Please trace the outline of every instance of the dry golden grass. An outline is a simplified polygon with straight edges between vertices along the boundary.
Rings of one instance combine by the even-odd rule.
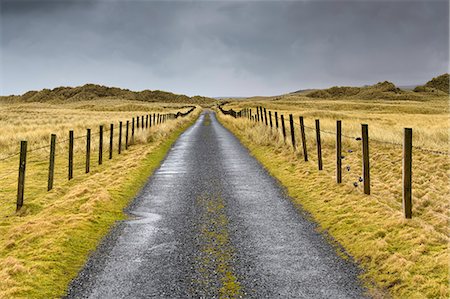
[[[0,298],[54,298],[62,295],[69,282],[82,266],[89,252],[93,250],[115,221],[124,218],[123,209],[158,165],[179,134],[197,117],[200,108],[188,117],[170,121],[149,129],[136,129],[134,144],[118,156],[117,151],[118,130],[115,128],[113,160],[108,160],[109,132],[105,132],[103,165],[98,165],[98,135],[92,136],[91,173],[85,175],[85,138],[75,139],[74,180],[67,181],[67,141],[57,145],[54,189],[47,193],[48,147],[28,153],[25,186],[25,204],[19,213],[15,213],[15,203],[17,183],[18,156],[0,162],[0,289]],[[1,148],[3,157],[16,152],[18,140],[28,139],[30,149],[49,144],[49,133],[56,133],[59,140],[68,138],[68,129],[75,129],[75,137],[84,135],[87,127],[91,127],[93,134],[97,132],[99,124],[117,123],[135,116],[156,112],[174,112],[180,110],[174,105],[164,109],[162,105],[115,101],[103,103],[96,102],[60,105],[38,104],[10,104],[1,106],[1,125],[12,129],[3,138]],[[101,111],[101,105],[108,105],[108,111]],[[10,123],[16,121],[15,126]],[[22,125],[18,118],[23,120]]]
[[[19,151],[20,140],[27,140],[30,149],[48,145],[50,141],[50,134],[55,133],[60,140],[67,139],[69,130],[74,130],[75,137],[86,134],[86,129],[91,128],[93,133],[97,133],[99,125],[104,125],[109,127],[109,123],[114,123],[117,129],[118,121],[124,121],[129,120],[133,117],[144,115],[150,113],[166,113],[179,111],[182,104],[174,104],[148,103],[137,101],[103,100],[95,100],[61,104],[37,103],[12,103],[0,102],[0,124],[3,132],[0,136],[0,159]],[[182,108],[182,112],[188,110],[187,108]]]
[[[397,102],[380,100],[368,102],[353,100],[312,100],[300,95],[289,95],[274,101],[242,101],[229,104],[225,109],[251,107],[253,112],[258,104],[287,116],[292,112],[297,123],[300,115],[305,116],[305,125],[314,129],[314,118],[321,121],[322,137],[324,170],[319,172],[317,168],[317,158],[314,130],[306,128],[309,161],[304,163],[301,148],[293,152],[288,129],[286,145],[280,132],[244,119],[235,120],[228,116],[219,117],[249,147],[252,152],[288,189],[295,202],[310,212],[323,229],[329,232],[366,270],[365,279],[376,283],[373,289],[384,290],[397,298],[449,298],[448,286],[449,274],[447,245],[449,240],[449,156],[427,152],[416,148],[413,152],[413,220],[404,220],[402,212],[402,146],[388,143],[402,143],[403,127],[413,127],[413,145],[444,152],[448,150],[449,131],[448,98],[443,97],[426,100]],[[371,175],[371,196],[363,195],[361,183],[357,182],[362,173],[361,143],[352,138],[343,138],[343,185],[335,184],[335,129],[337,118],[343,121],[343,134],[356,137],[361,135],[361,123],[369,124]],[[300,141],[299,126],[295,125],[296,141]],[[354,181],[358,183],[357,189],[353,185]]]

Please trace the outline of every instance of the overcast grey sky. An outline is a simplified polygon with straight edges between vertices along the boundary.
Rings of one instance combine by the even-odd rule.
[[[274,95],[307,88],[328,87],[334,85],[362,85],[388,80],[400,85],[426,82],[434,76],[448,72],[449,54],[449,1],[443,1],[186,1],[113,1],[77,0],[45,1],[1,0],[0,43],[0,95],[20,94],[28,90],[94,83],[137,90],[158,89],[191,95],[226,96]]]

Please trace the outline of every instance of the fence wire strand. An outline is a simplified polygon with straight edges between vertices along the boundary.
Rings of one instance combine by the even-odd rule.
[[[104,134],[110,132],[110,126],[107,124],[102,124],[103,128],[104,139],[102,153],[104,163],[109,159],[109,153],[110,149],[109,142],[109,134]],[[148,122],[144,114],[144,122],[140,121],[139,128],[137,125],[137,121],[134,122],[135,126],[134,127],[135,131],[149,129],[163,124],[158,118],[154,119],[152,114],[150,112],[149,119],[151,126],[146,127],[144,124]],[[195,110],[196,106],[186,106],[180,108],[191,108],[187,112],[167,113],[166,121],[180,119],[188,115]],[[28,149],[26,152],[30,153],[41,150],[50,150],[50,142],[46,145]],[[20,156],[20,152],[15,152],[17,153],[10,154],[0,158],[0,162],[6,161]],[[7,172],[3,172],[0,177],[0,181],[17,173],[16,169]],[[115,142],[117,142],[119,133],[119,120],[117,123],[113,123],[115,131],[114,138]],[[69,142],[71,138],[57,139],[54,145],[60,145]],[[129,118],[129,126],[130,134],[128,147],[132,145],[131,133],[132,129],[132,120]],[[114,143],[113,146],[113,157],[117,155],[118,144]],[[72,138],[76,140],[87,138],[87,134],[83,134]],[[96,130],[96,132],[93,132],[89,135],[94,136],[100,135],[100,130]],[[122,122],[122,130],[126,129],[126,120]],[[124,139],[122,139],[122,152],[125,148]],[[95,160],[95,155],[93,150],[92,152],[94,155],[90,158]],[[159,113],[161,117],[165,113]],[[171,119],[170,114],[175,117]],[[141,116],[139,116],[139,120],[141,120]],[[121,138],[125,138],[124,134]],[[135,120],[137,120],[136,116]]]
[[[450,156],[450,152],[431,149],[426,148],[419,146],[414,146],[413,144],[413,149],[415,149],[422,152],[437,155],[446,156]],[[394,145],[395,146],[403,147],[403,144],[395,142],[388,141],[384,141],[376,139],[370,138],[370,141],[373,142],[380,144]],[[357,137],[344,134],[341,134],[342,137],[358,141],[362,140],[360,136]],[[319,132],[332,135],[336,135],[336,132],[320,129]],[[304,128],[309,130],[316,131],[316,128],[304,125]],[[223,112],[225,111],[229,113],[225,113],[231,115],[233,115],[229,112],[233,110],[232,109],[227,111],[228,110],[219,109]],[[242,115],[242,110],[238,111],[234,111],[236,115]],[[292,121],[298,126],[300,126],[300,123],[295,120]],[[285,114],[279,113],[277,114],[280,116]],[[265,125],[264,121],[262,124]],[[286,119],[285,121],[290,121]],[[258,109],[255,110],[258,111]]]

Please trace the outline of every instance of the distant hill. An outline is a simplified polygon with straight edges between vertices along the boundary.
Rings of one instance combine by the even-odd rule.
[[[101,99],[108,98],[114,99],[135,100],[149,102],[180,103],[204,105],[209,105],[216,102],[214,99],[206,97],[198,96],[189,97],[185,95],[180,95],[168,92],[157,90],[146,90],[137,92],[126,89],[124,89],[93,84],[88,84],[78,87],[59,87],[52,89],[44,89],[40,91],[29,91],[22,95],[16,95],[0,97],[0,100],[15,102],[45,102],[74,101],[80,101]]]
[[[315,90],[306,94],[306,96],[313,98],[325,98],[348,97],[356,97],[364,99],[375,98],[386,98],[386,96],[394,96],[403,92],[400,88],[396,87],[393,83],[386,81],[380,82],[374,85],[361,87],[336,86],[326,89],[319,90]]]
[[[400,88],[391,82],[388,81],[380,82],[374,85],[360,87],[336,86],[326,89],[314,90],[306,93],[305,96],[312,98],[334,98],[347,97],[362,99],[381,99],[404,100],[419,100],[428,95],[441,96],[449,94],[449,74],[444,74],[435,78],[434,78],[422,86],[418,86],[414,88]]]
[[[434,78],[426,83],[426,84],[421,86],[417,86],[414,90],[416,92],[426,92],[437,93],[442,92],[448,94],[449,94],[449,83],[450,77],[448,73],[447,73]]]

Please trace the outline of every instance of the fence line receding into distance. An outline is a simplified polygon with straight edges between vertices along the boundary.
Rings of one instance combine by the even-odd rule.
[[[301,141],[301,148],[304,161],[308,161],[307,145],[305,128],[315,132],[316,141],[318,170],[323,170],[322,155],[322,148],[321,133],[335,135],[336,139],[336,183],[342,183],[342,160],[344,157],[342,151],[342,137],[360,142],[362,157],[361,156],[362,173],[357,182],[353,182],[356,188],[361,182],[365,194],[370,195],[370,179],[369,128],[367,124],[361,124],[361,136],[350,136],[342,134],[342,120],[336,120],[336,132],[327,131],[320,128],[320,119],[315,119],[315,127],[309,127],[304,125],[304,120],[303,116],[299,116],[299,124],[295,121],[292,114],[289,114],[289,124],[291,135],[291,143],[293,150],[300,149],[300,146],[295,139],[295,125],[297,125],[300,131]],[[404,135],[403,144],[382,141],[371,139],[371,142],[403,146],[402,165],[402,206],[404,218],[412,219],[412,169],[413,157],[412,152],[413,148],[423,152],[438,155],[445,155],[450,156],[448,152],[439,151],[413,146],[412,128],[404,128]],[[272,128],[272,111],[266,109],[260,106],[256,107],[256,114],[252,113],[253,109],[245,108],[239,111],[229,110],[225,110],[222,105],[218,107],[223,114],[231,116],[235,118],[243,118],[260,125]],[[284,143],[286,143],[286,131],[284,119],[284,115],[274,110],[275,122],[278,133],[278,118],[280,118],[282,130],[281,131]],[[267,112],[270,119],[269,125],[267,121]]]
[[[136,120],[136,128],[142,130],[147,129],[166,122],[172,120],[189,115],[197,107],[193,106],[183,107],[184,108],[190,108],[187,112],[183,112],[159,114],[149,114],[137,116],[131,120],[131,139],[129,135],[129,128],[130,120],[126,120],[125,139],[122,135],[123,131],[122,126],[124,122],[120,121],[117,130],[114,130],[114,124],[111,123],[109,129],[105,129],[103,125],[100,125],[98,133],[92,133],[90,128],[86,128],[86,135],[74,136],[74,130],[69,130],[68,139],[57,140],[56,134],[51,134],[50,142],[49,146],[44,146],[32,149],[29,149],[26,139],[20,142],[20,152],[6,156],[0,160],[0,162],[12,159],[18,156],[19,158],[18,181],[17,188],[16,211],[18,211],[23,207],[25,199],[27,155],[27,154],[38,150],[49,149],[47,187],[47,191],[51,191],[54,187],[55,169],[55,157],[57,156],[56,145],[68,142],[67,171],[67,181],[73,179],[74,175],[74,163],[75,153],[74,148],[75,140],[85,138],[86,142],[84,162],[84,173],[88,174],[91,169],[91,156],[92,152],[91,148],[93,135],[98,135],[98,165],[102,165],[104,151],[107,150],[109,160],[113,158],[114,146],[117,146],[117,154],[121,154],[130,147],[134,140],[135,130],[135,118]],[[104,148],[104,133],[110,131],[109,138],[108,147]],[[14,174],[15,171],[11,171],[0,177],[2,179]],[[114,131],[118,131],[118,138],[114,139]]]

